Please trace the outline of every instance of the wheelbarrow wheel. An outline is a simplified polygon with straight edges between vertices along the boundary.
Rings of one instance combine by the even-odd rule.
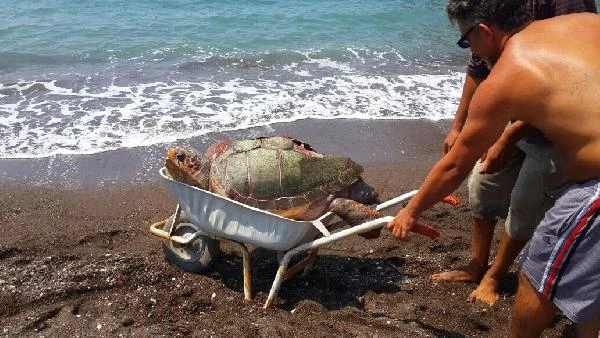
[[[169,262],[185,271],[200,274],[207,272],[213,267],[220,254],[220,248],[219,241],[205,235],[201,235],[191,243],[184,245],[166,239],[163,243],[163,250],[166,258]],[[194,223],[183,222],[176,225],[173,231],[173,235],[185,237],[191,236],[201,231]]]

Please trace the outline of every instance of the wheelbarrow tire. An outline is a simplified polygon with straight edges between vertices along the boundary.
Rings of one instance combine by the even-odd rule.
[[[220,246],[219,241],[210,237],[205,235],[201,235],[192,242],[186,245],[179,244],[175,242],[167,240],[163,241],[163,251],[167,260],[172,264],[180,268],[185,271],[198,274],[206,273],[212,269],[220,255]],[[183,222],[176,225],[172,235],[187,237],[201,231],[194,223]]]

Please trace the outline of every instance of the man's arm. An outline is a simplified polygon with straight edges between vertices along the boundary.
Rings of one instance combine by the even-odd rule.
[[[516,143],[521,139],[529,134],[534,128],[527,123],[522,121],[513,121],[504,131],[497,142],[496,142],[482,155],[481,160],[480,173],[485,174],[489,174],[494,173],[505,167],[515,151],[517,151]]]
[[[515,145],[521,138],[526,136],[533,128],[526,123],[521,121],[516,121],[507,128],[498,141],[483,154],[482,158],[481,173],[493,173],[503,168],[511,157],[513,152],[516,151]],[[485,79],[475,77],[468,72],[466,75],[460,102],[458,107],[450,130],[444,141],[443,149],[445,155],[450,150],[455,143],[467,119],[469,106],[473,96],[478,86]]]
[[[469,174],[473,166],[482,153],[490,147],[501,135],[510,117],[509,105],[504,103],[501,88],[506,88],[489,80],[479,86],[474,96],[470,106],[466,123],[454,146],[432,169],[414,198],[396,216],[387,226],[395,237],[402,239],[406,239],[408,233],[416,223],[421,213],[454,191]]]
[[[455,143],[467,119],[469,106],[473,96],[478,86],[484,79],[475,77],[469,73],[467,73],[465,79],[461,99],[458,107],[450,130],[444,142],[443,149],[445,155],[452,147]]]

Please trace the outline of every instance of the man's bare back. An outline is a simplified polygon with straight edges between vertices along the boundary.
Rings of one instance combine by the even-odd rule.
[[[507,96],[500,99],[507,104],[512,118],[528,122],[542,131],[554,144],[566,164],[569,175],[574,181],[600,177],[600,15],[587,14],[574,14],[533,22],[524,29],[510,38],[488,79],[484,84],[488,88],[479,99],[486,99],[486,95],[500,93]]]

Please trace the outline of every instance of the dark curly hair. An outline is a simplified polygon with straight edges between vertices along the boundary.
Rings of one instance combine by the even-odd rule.
[[[450,20],[454,22],[459,20],[472,25],[479,23],[493,24],[503,31],[509,32],[524,25],[533,19],[526,10],[527,0],[448,0],[446,7],[446,11]]]

